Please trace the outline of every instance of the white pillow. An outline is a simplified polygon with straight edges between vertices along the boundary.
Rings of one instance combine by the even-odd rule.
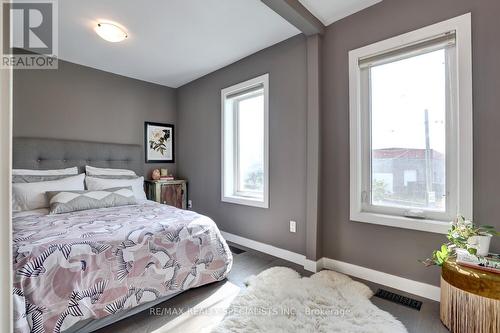
[[[61,169],[47,170],[43,170],[21,169],[13,169],[12,171],[12,175],[14,176],[18,175],[23,176],[27,175],[28,176],[48,176],[71,175],[78,175],[78,168],[76,167],[73,167],[69,168]]]
[[[30,183],[16,183],[12,184],[13,206],[13,211],[25,211],[50,207],[45,193],[48,191],[61,191],[84,190],[84,181],[85,177],[84,173],[79,175],[58,180]]]
[[[126,187],[131,186],[134,193],[135,198],[139,201],[143,201],[147,200],[146,195],[144,191],[144,177],[140,177],[133,179],[106,179],[86,176],[85,181],[87,189],[92,191],[118,187]]]
[[[89,176],[99,176],[103,175],[116,176],[137,176],[135,172],[131,170],[122,169],[100,168],[89,166],[87,164],[86,169],[86,174]]]

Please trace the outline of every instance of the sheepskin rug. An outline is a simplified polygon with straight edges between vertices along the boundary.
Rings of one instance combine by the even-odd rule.
[[[247,280],[248,288],[235,298],[228,310],[224,319],[221,323],[213,332],[222,333],[253,333],[270,332],[274,333],[285,332],[289,333],[304,332],[310,333],[315,332],[368,333],[403,333],[407,331],[403,324],[388,313],[377,308],[369,299],[373,294],[371,290],[363,284],[352,280],[347,276],[333,271],[322,271],[310,277],[302,277],[295,271],[289,268],[281,267],[273,267]]]

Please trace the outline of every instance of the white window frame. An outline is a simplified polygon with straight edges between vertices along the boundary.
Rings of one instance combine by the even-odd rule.
[[[363,94],[361,69],[359,65],[360,59],[364,59],[415,44],[433,37],[455,31],[456,37],[455,55],[456,61],[456,77],[452,82],[455,86],[457,95],[455,99],[458,104],[447,121],[447,149],[451,148],[446,154],[452,156],[452,160],[447,160],[446,173],[446,183],[450,185],[449,201],[453,204],[457,213],[472,219],[473,197],[473,154],[472,147],[473,143],[472,128],[473,119],[472,88],[472,54],[471,31],[471,13],[464,15],[395,37],[360,48],[349,52],[350,106],[350,221],[370,223],[437,233],[446,233],[449,227],[449,221],[438,220],[429,216],[422,218],[422,216],[409,217],[396,214],[389,208],[376,211],[366,209],[363,196],[365,194],[370,162],[365,160],[366,150],[370,148],[363,136],[370,131],[368,108],[363,108],[364,98]],[[448,177],[453,174],[453,178]]]
[[[269,208],[269,108],[269,74],[265,74],[260,76],[232,86],[221,90],[221,201],[231,203],[262,208]],[[258,86],[263,86],[264,94],[264,157],[263,196],[257,195],[251,192],[243,192],[239,191],[239,181],[237,167],[238,145],[235,141],[237,137],[238,126],[237,117],[234,116],[234,110],[228,106],[227,96],[243,92]],[[231,129],[226,128],[226,116],[233,118],[228,120],[232,127]]]

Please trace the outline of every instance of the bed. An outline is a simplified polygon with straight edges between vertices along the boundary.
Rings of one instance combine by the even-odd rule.
[[[231,270],[232,256],[214,221],[203,215],[148,201],[134,205],[86,210],[62,214],[48,215],[46,211],[40,210],[15,214],[13,218],[13,280],[14,332],[89,332],[160,303],[188,289],[223,280]],[[77,166],[81,168],[86,164],[102,167],[131,169],[142,175],[142,150],[140,146],[43,139],[15,138],[14,143],[14,168],[44,169]]]

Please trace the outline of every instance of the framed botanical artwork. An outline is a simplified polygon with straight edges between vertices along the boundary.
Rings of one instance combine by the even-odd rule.
[[[145,122],[145,127],[144,131],[145,139],[145,163],[175,163],[175,146],[174,125],[150,122]]]

